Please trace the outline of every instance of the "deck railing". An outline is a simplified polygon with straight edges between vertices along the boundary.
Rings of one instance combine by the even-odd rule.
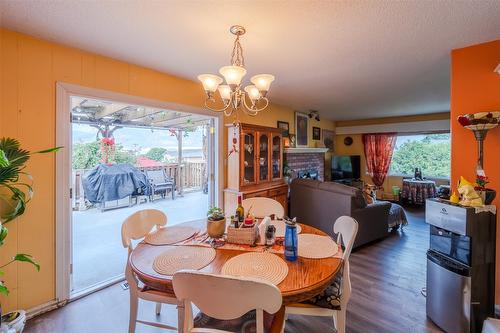
[[[206,177],[206,172],[207,162],[183,162],[179,167],[179,163],[169,163],[161,166],[143,167],[137,167],[140,171],[144,172],[148,170],[159,170],[164,169],[167,176],[168,176],[175,180],[177,191],[178,193],[187,192],[199,191],[203,189],[207,182]],[[72,207],[77,210],[84,202],[84,192],[82,183],[83,175],[91,169],[77,169],[72,171],[72,187],[73,191],[72,202]]]

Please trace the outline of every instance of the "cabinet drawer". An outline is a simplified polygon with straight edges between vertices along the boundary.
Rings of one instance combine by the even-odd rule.
[[[244,198],[261,197],[268,197],[268,191],[266,190],[264,191],[255,192],[244,194]]]
[[[283,187],[271,189],[269,191],[269,196],[272,197],[282,195],[286,195],[288,191],[288,187],[286,186]]]

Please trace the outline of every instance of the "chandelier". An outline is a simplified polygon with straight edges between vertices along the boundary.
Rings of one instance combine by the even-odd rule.
[[[219,68],[219,72],[224,78],[211,74],[202,74],[197,77],[202,83],[207,96],[205,102],[205,106],[212,111],[222,112],[229,117],[240,109],[249,115],[254,116],[264,109],[270,104],[267,95],[270,85],[274,80],[274,76],[269,74],[262,74],[256,75],[250,78],[252,85],[247,85],[243,90],[241,84],[242,80],[246,73],[242,47],[240,43],[240,38],[246,31],[244,27],[236,25],[230,28],[230,32],[236,36],[231,56],[231,65]],[[218,109],[209,105],[216,104],[215,94],[217,90],[223,103],[223,107]],[[225,80],[225,84],[221,83]]]

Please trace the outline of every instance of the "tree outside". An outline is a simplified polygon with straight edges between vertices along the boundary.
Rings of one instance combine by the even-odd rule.
[[[451,153],[450,134],[430,134],[424,136],[400,137],[404,142],[395,148],[392,159],[390,170],[390,174],[403,175],[413,175],[415,168],[421,168],[423,175],[429,177],[444,177],[448,178],[450,175],[450,159]]]
[[[167,153],[167,149],[159,147],[153,147],[146,153],[146,157],[150,158],[149,159],[161,162],[163,162],[165,158],[165,154]]]
[[[93,141],[95,142],[81,143],[75,144],[73,148],[73,169],[90,169],[96,166],[101,162],[102,158],[102,154],[99,141]],[[124,149],[122,145],[117,144],[115,147],[115,151],[113,159],[111,162],[116,163],[126,163],[135,164],[137,158],[134,153]]]

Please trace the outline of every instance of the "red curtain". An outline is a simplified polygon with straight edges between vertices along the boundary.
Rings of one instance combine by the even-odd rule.
[[[379,133],[375,134],[363,134],[362,138],[364,146],[364,150],[366,159],[367,171],[376,186],[382,186],[383,183],[389,170],[390,165],[397,136],[397,133]]]

